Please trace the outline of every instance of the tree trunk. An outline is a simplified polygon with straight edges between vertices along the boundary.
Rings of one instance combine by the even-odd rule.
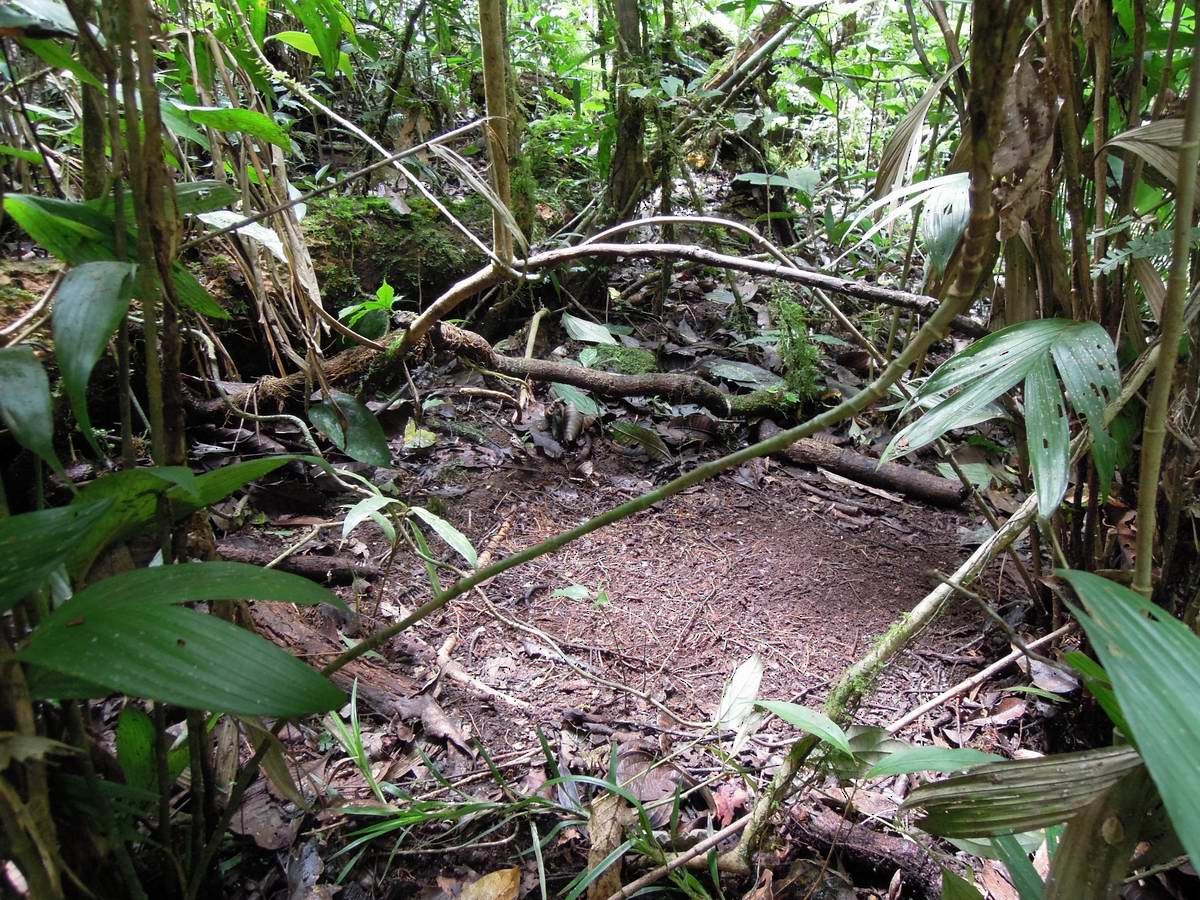
[[[488,119],[486,130],[492,173],[492,187],[504,207],[511,208],[512,201],[509,156],[510,147],[508,97],[508,69],[503,0],[479,0],[479,15],[482,44],[485,102]],[[506,263],[511,263],[513,256],[513,238],[500,213],[493,212],[493,240],[495,254]]]
[[[627,219],[635,207],[647,175],[644,148],[645,116],[642,101],[631,96],[629,85],[638,81],[643,75],[645,63],[641,26],[641,12],[638,0],[615,0],[617,47],[614,56],[614,68],[616,131],[605,200],[606,218],[609,223]]]

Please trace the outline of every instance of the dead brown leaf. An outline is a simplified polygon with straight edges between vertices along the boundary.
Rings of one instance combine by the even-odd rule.
[[[519,868],[513,867],[492,872],[465,886],[458,896],[459,900],[516,900],[519,891],[521,878]]]
[[[718,822],[722,827],[726,827],[732,823],[737,812],[746,806],[749,796],[741,782],[726,782],[718,787],[712,794]]]
[[[755,886],[744,896],[743,900],[774,900],[775,896],[773,888],[773,873],[771,869],[764,869]]]
[[[616,794],[606,793],[592,801],[589,819],[589,830],[591,843],[588,853],[588,868],[593,871],[614,850],[620,845],[623,831],[620,815],[626,803]],[[621,889],[621,859],[617,860],[589,885],[587,893],[588,900],[604,900]]]
[[[1019,900],[1019,894],[1008,879],[1001,865],[994,860],[983,860],[981,869],[979,873],[979,881],[990,896],[992,900]]]

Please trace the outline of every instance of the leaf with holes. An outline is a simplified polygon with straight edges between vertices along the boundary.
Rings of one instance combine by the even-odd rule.
[[[1115,348],[1105,330],[1098,323],[1057,319],[1023,322],[986,336],[941,365],[922,385],[907,408],[920,407],[929,396],[956,391],[897,433],[882,456],[885,461],[917,450],[952,430],[978,420],[978,410],[1023,382],[1028,444],[1041,517],[1052,516],[1065,494],[1069,472],[1069,431],[1060,379],[1071,407],[1084,419],[1092,437],[1092,452],[1104,494],[1110,486],[1118,449],[1104,422],[1105,409],[1119,391],[1119,374]]]

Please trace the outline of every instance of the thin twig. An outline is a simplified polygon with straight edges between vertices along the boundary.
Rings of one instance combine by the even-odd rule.
[[[932,710],[953,698],[974,688],[1033,650],[1064,636],[1074,628],[1073,622],[1068,624],[1036,640],[1014,650],[1004,657],[897,719],[885,727],[888,734],[894,734]]]

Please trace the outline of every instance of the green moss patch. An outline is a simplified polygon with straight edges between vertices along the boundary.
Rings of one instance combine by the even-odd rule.
[[[419,295],[429,298],[486,262],[486,257],[429,203],[420,199],[408,200],[409,213],[398,212],[387,197],[324,197],[312,201],[303,225],[324,299],[334,308],[344,307],[374,292],[385,279],[403,296],[399,305],[414,304]],[[487,203],[476,198],[447,202],[447,207],[459,221],[485,240],[490,240],[491,211]]]
[[[657,360],[654,354],[647,350],[608,344],[601,344],[584,349],[580,354],[580,361],[590,368],[597,368],[621,374],[631,375],[646,374],[658,371]]]

